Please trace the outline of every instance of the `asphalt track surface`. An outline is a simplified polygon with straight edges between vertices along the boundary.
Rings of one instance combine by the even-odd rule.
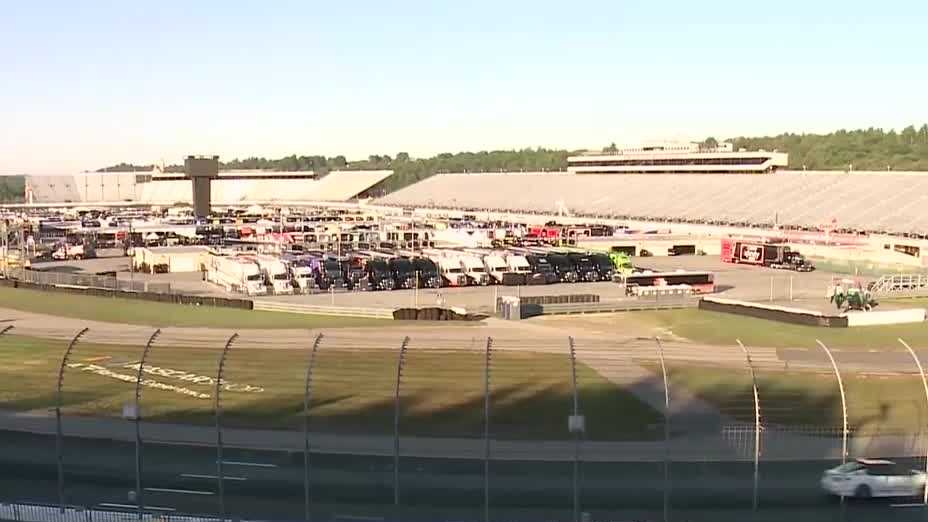
[[[664,490],[669,491],[670,520],[686,521],[784,520],[809,521],[836,520],[848,520],[925,520],[922,508],[900,507],[913,499],[841,503],[820,493],[817,482],[823,468],[834,465],[834,460],[778,463],[764,463],[758,493],[758,512],[752,511],[753,469],[751,463],[670,463],[670,481],[665,481],[662,463],[581,463],[579,484],[581,511],[590,512],[593,520],[663,520]],[[400,462],[400,507],[394,508],[392,458],[312,454],[310,480],[314,511],[322,516],[363,514],[421,520],[481,519],[483,502],[483,464],[477,460],[404,458]],[[304,466],[301,452],[227,449],[223,454],[226,512],[246,519],[302,520],[304,505]],[[207,515],[218,512],[216,451],[211,447],[145,444],[142,479],[145,503],[149,506]],[[508,461],[491,461],[489,478],[491,519],[500,520],[536,520],[541,513],[546,520],[569,519],[572,503],[572,464]],[[90,506],[130,504],[128,492],[135,489],[134,444],[68,437],[64,447],[66,503]],[[0,475],[18,477],[16,481],[0,480],[5,497],[12,495],[20,500],[57,503],[57,480],[52,437],[1,432]]]

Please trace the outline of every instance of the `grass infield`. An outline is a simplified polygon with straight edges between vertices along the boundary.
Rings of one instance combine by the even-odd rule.
[[[483,432],[484,392],[484,354],[479,351],[432,351],[409,348],[400,388],[401,432],[405,435],[481,437]],[[313,372],[310,420],[312,430],[339,433],[392,434],[397,352],[388,350],[359,350],[342,347],[326,349],[324,343],[317,354]],[[495,438],[530,439],[567,439],[573,391],[568,357],[551,354],[494,352],[490,383],[490,430]],[[301,429],[303,420],[303,394],[309,350],[232,349],[227,360],[221,394],[224,426],[269,429]],[[145,366],[141,413],[147,421],[212,425],[215,387],[219,349],[162,347],[155,345]],[[123,405],[132,402],[141,347],[78,343],[64,378],[64,413],[74,415],[120,417]],[[0,409],[23,411],[45,410],[54,407],[57,369],[67,343],[12,335],[0,338]],[[659,435],[661,415],[584,364],[578,367],[579,406],[587,421],[587,438],[597,440],[648,439]]]

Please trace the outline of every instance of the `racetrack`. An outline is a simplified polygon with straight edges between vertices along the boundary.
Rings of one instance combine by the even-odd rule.
[[[666,481],[661,463],[581,463],[579,507],[595,520],[662,520],[665,490],[672,520],[696,521],[781,520],[814,521],[837,519],[843,507],[819,492],[817,482],[822,469],[834,465],[834,461],[819,460],[763,464],[758,493],[758,512],[752,512],[753,469],[750,463],[671,463]],[[313,510],[320,516],[361,515],[419,520],[451,519],[476,520],[482,517],[484,475],[482,463],[454,459],[404,458],[400,461],[399,486],[400,506],[393,506],[393,479],[392,458],[313,454],[309,472]],[[228,449],[223,454],[224,498],[227,511],[241,517],[288,520],[303,519],[303,455],[286,451],[247,451]],[[146,506],[205,514],[217,513],[216,452],[210,447],[145,444],[142,484]],[[568,519],[571,511],[572,470],[568,463],[491,462],[489,467],[490,513],[492,520],[509,520]],[[65,440],[66,502],[85,505],[131,505],[127,491],[135,489],[133,445],[71,438]],[[22,480],[3,492],[33,501],[57,502],[54,457],[46,450],[53,438],[0,433],[0,470],[15,470]],[[894,503],[909,503],[909,499],[867,503],[849,502],[845,508],[849,520],[915,521],[924,515],[920,509],[894,507]]]
[[[763,433],[760,480],[761,512],[750,511],[752,475],[752,426],[726,418],[725,412],[702,411],[706,405],[682,389],[672,389],[671,444],[661,441],[582,441],[579,446],[581,506],[599,519],[661,519],[664,487],[669,486],[673,520],[821,520],[836,517],[841,507],[819,494],[817,480],[822,469],[840,457],[840,439],[833,433],[812,434],[770,429]],[[244,330],[235,345],[238,365],[260,356],[263,350],[296,350],[305,355],[319,332],[334,346],[397,351],[405,335],[412,335],[411,351],[484,351],[486,337],[494,338],[494,350],[539,352],[564,356],[564,372],[569,368],[567,335],[574,334],[578,360],[659,408],[663,399],[660,379],[640,365],[657,363],[659,351],[647,331],[629,331],[626,336],[587,327],[572,331],[546,321],[511,322],[489,320],[482,324],[382,330],[373,338],[370,329]],[[400,448],[401,512],[411,520],[428,512],[461,519],[481,517],[483,441],[479,438],[422,437],[409,434],[401,417]],[[491,426],[491,505],[495,518],[509,520],[536,519],[540,513],[570,515],[574,444],[568,440],[530,442],[494,438]],[[314,497],[321,511],[392,515],[392,435],[368,436],[311,432]],[[224,473],[247,480],[231,480],[227,486],[229,510],[240,516],[294,519],[302,515],[302,432],[228,429],[223,429],[229,460],[271,463],[277,468],[230,467]],[[126,492],[134,487],[133,424],[120,419],[64,418],[68,501],[83,504],[126,503]],[[198,477],[215,475],[215,429],[143,422],[142,429],[147,464],[143,477],[149,488],[212,491],[201,496],[152,491],[146,503],[200,513],[216,512],[215,481]],[[0,415],[7,442],[0,451],[0,467],[29,470],[30,489],[13,488],[21,500],[55,501],[53,418],[40,411],[26,415],[9,412]],[[81,342],[130,345],[141,347],[154,330],[150,327],[75,320],[4,310],[0,314],[18,335],[67,340],[83,327],[91,328]],[[702,345],[672,338],[662,344],[667,365],[710,365],[747,373],[744,355],[739,348]],[[812,346],[781,349],[750,347],[756,367],[768,372],[802,368],[832,379],[826,356]],[[920,433],[908,435],[862,434],[851,437],[849,455],[924,455],[925,438]],[[843,371],[911,374],[916,370],[904,352],[839,351],[836,358]],[[219,353],[231,329],[164,328],[155,346],[190,346]],[[878,502],[871,506],[853,502],[847,507],[850,520],[921,520],[922,512]],[[671,482],[665,485],[662,470],[665,454],[671,464]],[[305,357],[294,362],[304,369]]]

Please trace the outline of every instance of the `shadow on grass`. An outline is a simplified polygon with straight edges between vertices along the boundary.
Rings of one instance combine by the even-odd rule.
[[[573,393],[554,384],[527,394],[522,387],[515,385],[492,390],[490,401],[490,435],[497,439],[528,440],[565,440],[572,437],[567,428],[567,420],[572,411]],[[637,440],[653,438],[655,422],[660,422],[659,414],[617,388],[599,387],[593,389],[580,389],[580,411],[588,417],[588,440]],[[484,400],[481,393],[451,404],[435,406],[427,389],[416,393],[402,394],[400,404],[400,432],[407,436],[453,437],[479,438],[483,436]],[[384,398],[333,411],[325,407],[357,398],[351,394],[313,400],[310,416],[310,429],[316,433],[388,435],[393,433],[395,408],[393,398]],[[302,429],[303,411],[302,397],[275,397],[226,406],[223,410],[223,425],[230,428],[281,429]],[[149,416],[148,421],[210,425],[216,420],[210,405],[203,409],[178,409]]]

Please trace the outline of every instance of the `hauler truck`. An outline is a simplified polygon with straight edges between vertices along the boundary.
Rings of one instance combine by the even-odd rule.
[[[267,288],[264,282],[264,278],[257,264],[250,260],[238,257],[222,256],[211,256],[208,263],[207,280],[224,288],[229,292],[235,292],[247,295],[263,295],[267,293]]]
[[[265,279],[266,284],[271,292],[276,295],[288,295],[293,293],[293,288],[288,268],[283,261],[274,256],[266,255],[258,255],[253,258]]]
[[[443,286],[457,287],[462,286],[468,286],[470,283],[462,264],[462,260],[460,255],[445,251],[433,249],[427,249],[423,253],[437,265],[440,275],[444,282]]]
[[[814,270],[814,265],[809,262],[797,251],[792,250],[787,245],[756,242],[726,238],[721,241],[721,261],[730,263],[756,265],[777,269],[790,270],[800,272],[810,272]]]
[[[294,287],[294,291],[298,291],[302,293],[308,293],[310,289],[314,286],[314,276],[312,266],[310,260],[305,258],[301,258],[296,256],[288,256],[282,258],[285,264],[288,268],[291,281]]]

